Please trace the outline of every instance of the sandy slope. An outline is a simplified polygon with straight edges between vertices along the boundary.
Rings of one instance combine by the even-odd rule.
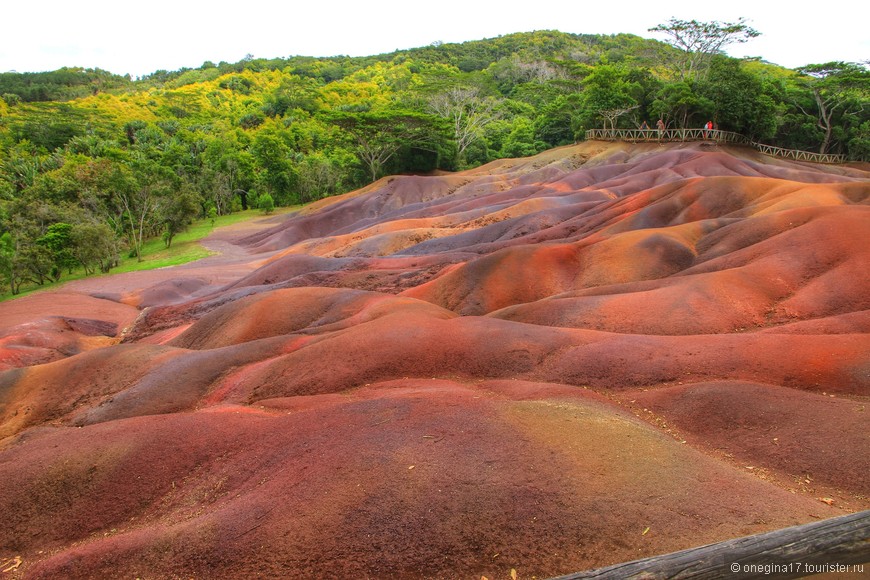
[[[89,280],[0,306],[0,442],[0,558],[21,556],[17,577],[255,577],[465,578],[546,577],[870,508],[868,447],[870,382],[870,173],[866,166],[823,166],[775,160],[746,149],[588,143],[451,175],[389,177],[351,194],[321,201],[295,216],[225,232],[210,242],[224,254],[187,267]]]

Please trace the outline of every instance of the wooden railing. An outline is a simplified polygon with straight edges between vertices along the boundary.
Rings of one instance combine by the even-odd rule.
[[[805,161],[821,163],[841,163],[845,162],[845,155],[823,154],[798,150],[793,150],[757,143],[752,143],[756,148],[763,153],[774,156],[793,159],[801,161]]]
[[[751,146],[768,155],[797,160],[818,163],[843,163],[847,160],[844,155],[824,154],[782,148],[758,143],[752,141],[743,135],[737,133],[712,129],[668,129],[660,131],[655,129],[591,129],[586,131],[586,140],[595,140],[641,142],[675,142],[698,141],[712,141],[720,143]]]
[[[552,580],[620,580],[632,578],[657,579],[679,578],[701,580],[737,580],[747,578],[797,578],[827,572],[854,573],[857,579],[870,570],[870,533],[870,510],[852,514],[672,553],[558,577]]]
[[[701,129],[670,129],[659,131],[655,129],[617,129],[611,130],[591,129],[586,131],[586,139],[611,140],[620,140],[636,142],[677,142],[711,140],[718,142],[747,145],[752,145],[751,141],[741,134],[725,131]]]

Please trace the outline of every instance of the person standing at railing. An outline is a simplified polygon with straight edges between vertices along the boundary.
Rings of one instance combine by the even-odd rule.
[[[649,137],[650,128],[646,121],[647,120],[643,120],[639,128],[641,135],[641,140],[648,141]]]
[[[704,132],[705,139],[709,139],[711,135],[711,131],[714,129],[714,125],[712,120],[709,120],[705,125],[705,134]]]
[[[665,125],[662,119],[661,118],[657,121],[656,126],[658,134],[658,138],[661,139],[663,135],[663,133],[665,129]]]

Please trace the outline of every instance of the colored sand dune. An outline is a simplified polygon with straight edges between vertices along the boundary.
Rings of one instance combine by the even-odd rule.
[[[229,253],[179,268],[86,280],[0,305],[0,558],[21,557],[14,574],[27,578],[130,577],[468,578],[548,577],[870,508],[870,408],[870,170],[865,166],[827,166],[781,161],[739,148],[589,142],[449,176],[391,176],[357,192],[321,201],[286,219],[219,234]]]

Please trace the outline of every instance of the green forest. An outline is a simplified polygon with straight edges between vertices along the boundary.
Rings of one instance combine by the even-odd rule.
[[[700,127],[711,118],[720,129],[742,133],[754,140],[786,148],[845,154],[851,160],[870,160],[870,75],[864,65],[842,62],[809,64],[793,71],[756,59],[733,59],[722,54],[724,46],[759,34],[744,25],[670,21],[653,29],[668,37],[664,42],[631,35],[589,35],[539,31],[458,44],[439,44],[368,57],[330,57],[246,58],[236,63],[204,63],[200,68],[157,72],[136,80],[97,69],[67,68],[48,73],[0,73],[0,291],[9,293],[59,280],[72,271],[109,272],[122,256],[141,257],[144,242],[160,238],[167,247],[193,220],[225,215],[243,209],[295,205],[352,190],[388,174],[461,170],[500,158],[525,156],[582,139],[586,128],[636,126],[662,118],[669,128]]]

